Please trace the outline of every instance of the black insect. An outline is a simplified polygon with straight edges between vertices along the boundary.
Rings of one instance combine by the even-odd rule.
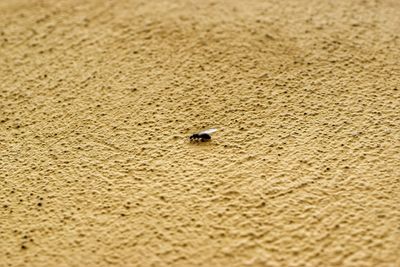
[[[214,129],[210,129],[197,133],[196,133],[190,136],[189,138],[191,141],[204,142],[209,141],[211,138],[211,134],[217,131],[217,129],[213,128]]]

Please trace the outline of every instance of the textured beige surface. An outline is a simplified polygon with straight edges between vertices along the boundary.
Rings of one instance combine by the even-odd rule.
[[[400,5],[400,1],[347,1],[194,1],[3,1],[0,7],[0,266],[358,266],[400,266]],[[220,129],[210,143],[197,145],[188,143],[187,137],[194,131],[214,126]]]

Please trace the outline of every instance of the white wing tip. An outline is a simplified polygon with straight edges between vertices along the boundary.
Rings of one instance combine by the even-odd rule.
[[[216,128],[212,128],[201,132],[199,133],[211,134],[217,131],[217,129]]]

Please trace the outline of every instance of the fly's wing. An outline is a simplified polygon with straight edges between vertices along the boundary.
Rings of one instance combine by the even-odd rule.
[[[213,128],[211,129],[209,129],[201,132],[198,134],[209,134],[209,135],[217,131],[217,129]]]

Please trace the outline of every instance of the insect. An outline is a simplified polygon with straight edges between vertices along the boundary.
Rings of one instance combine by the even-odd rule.
[[[217,131],[217,129],[213,128],[211,129],[210,129],[193,134],[189,137],[190,141],[196,141],[205,142],[210,140],[211,138],[211,134]]]

